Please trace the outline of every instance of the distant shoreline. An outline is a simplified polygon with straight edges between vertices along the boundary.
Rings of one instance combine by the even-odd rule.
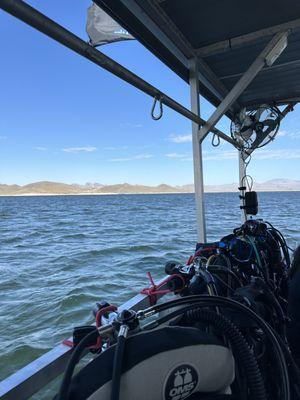
[[[62,182],[44,181],[40,181],[23,185],[11,184],[0,184],[0,196],[76,196],[99,195],[142,194],[179,194],[194,193],[194,186],[192,183],[178,186],[173,186],[168,184],[162,183],[156,186],[152,186],[141,184],[131,184],[127,183],[111,184],[104,185],[99,183],[73,184],[67,184]],[[300,180],[282,179],[275,179],[260,183],[256,182],[252,188],[258,192],[296,192],[300,191]],[[222,184],[216,185],[208,184],[204,186],[205,193],[237,193],[239,184],[235,182],[227,184]]]
[[[132,195],[165,195],[175,194],[179,195],[184,194],[195,194],[192,192],[187,192],[151,192],[145,193],[141,192],[131,193],[133,192],[123,193],[118,193],[114,192],[108,193],[88,193],[90,192],[84,193],[34,193],[12,194],[0,194],[0,197],[38,197],[69,196],[101,196]],[[283,192],[287,193],[292,192],[300,192],[300,190],[259,190],[258,193],[277,193]],[[227,193],[234,193],[238,194],[238,190],[236,191],[205,191],[205,193],[218,193],[222,194]]]

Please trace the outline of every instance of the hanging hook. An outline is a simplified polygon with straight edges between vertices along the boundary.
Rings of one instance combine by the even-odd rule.
[[[212,139],[212,146],[214,147],[218,147],[220,144],[220,137],[215,133],[214,132]]]
[[[151,116],[153,120],[158,120],[162,118],[163,114],[163,108],[162,99],[161,95],[158,99],[155,95],[153,105],[151,111]],[[155,109],[157,101],[159,101],[159,114],[157,115],[154,114]]]

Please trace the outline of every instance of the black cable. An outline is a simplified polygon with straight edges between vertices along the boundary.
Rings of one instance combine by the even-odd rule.
[[[119,400],[120,388],[121,379],[122,373],[123,358],[125,347],[125,345],[126,339],[124,335],[119,335],[118,338],[115,350],[114,357],[113,368],[112,379],[111,400]]]
[[[82,353],[85,349],[87,344],[93,339],[97,339],[99,335],[98,331],[95,327],[95,330],[91,332],[82,339],[74,349],[71,356],[65,371],[63,379],[60,388],[57,400],[69,400],[69,390],[72,376],[76,365],[80,359]]]
[[[282,250],[280,245],[269,228],[266,232],[266,236],[264,237],[263,244],[261,241],[258,243],[264,247],[262,249],[265,254],[265,248],[267,251],[267,255],[269,255],[264,257],[266,258],[265,262],[268,266],[268,267],[274,270],[274,265],[271,263],[273,263],[278,259],[281,263],[282,259]]]
[[[287,266],[290,267],[291,262],[289,252],[289,248],[284,237],[280,231],[273,226],[270,222],[266,221],[265,221],[272,229],[280,244],[283,252],[286,259]]]
[[[282,396],[279,400],[290,400],[290,389],[288,372],[285,358],[280,345],[272,329],[263,319],[252,310],[246,306],[233,300],[222,297],[202,295],[195,295],[174,300],[164,303],[156,305],[145,310],[147,312],[157,313],[170,308],[186,304],[197,303],[202,306],[224,307],[236,309],[242,312],[255,321],[265,334],[266,338],[270,341],[273,347],[274,353],[278,362],[278,367],[280,375],[280,379],[278,380],[282,386]],[[163,318],[167,318],[167,315],[160,320],[163,322]],[[151,325],[155,326],[155,322]]]
[[[279,342],[281,346],[287,362],[289,369],[291,373],[292,379],[290,379],[291,383],[293,383],[293,385],[298,397],[296,398],[300,398],[300,372],[299,368],[294,359],[287,345],[283,340],[278,333],[274,333],[277,335],[278,342]]]
[[[222,279],[216,274],[213,274],[214,278],[218,280],[223,286],[229,290],[234,293],[235,291],[235,289],[234,289],[229,285]]]
[[[252,176],[248,174],[245,174],[242,179],[241,182],[241,186],[243,186],[244,179],[245,181],[246,179],[246,184],[247,184],[249,192],[250,191],[252,191],[254,181],[253,180]],[[248,178],[250,178],[251,182],[251,184],[249,183]]]
[[[191,322],[202,321],[211,325],[223,335],[227,337],[231,345],[231,347],[235,359],[245,372],[248,383],[248,387],[250,390],[251,398],[257,400],[266,400],[266,394],[263,380],[256,360],[245,339],[237,327],[232,322],[222,315],[205,309],[199,309],[197,304],[190,306],[181,311],[186,310],[186,320],[189,324]],[[172,318],[172,314],[178,314],[178,311],[175,312],[169,315],[170,320]]]
[[[241,286],[241,284],[240,280],[236,274],[232,271],[228,269],[225,267],[214,264],[212,264],[208,266],[208,270],[212,273],[215,274],[213,273],[223,272],[229,275],[235,279],[235,280],[238,284],[238,286]]]
[[[270,230],[269,231],[274,240],[277,242],[281,249],[285,258],[287,266],[289,267],[290,265],[290,257],[287,244],[285,239],[281,233],[280,231],[273,227],[268,229]]]
[[[286,330],[286,319],[281,306],[280,304],[272,292],[265,292],[264,295],[271,305],[275,311],[277,315],[278,321],[278,332],[281,336],[285,343],[287,343]]]
[[[262,277],[265,281],[267,284],[269,281],[269,272],[266,268],[265,269],[266,265],[263,266],[260,254],[259,255],[259,250],[256,245],[255,240],[256,239],[249,235],[246,235],[246,239],[247,241],[251,246],[255,254],[256,261],[256,266],[260,272]]]
[[[288,268],[289,266],[290,268],[291,263],[289,251],[287,244],[285,239],[279,230],[275,229],[274,230],[275,236],[278,237],[278,240],[280,244],[285,257],[286,263]]]
[[[287,245],[288,250],[292,251],[290,252],[295,252],[295,249],[292,248]]]

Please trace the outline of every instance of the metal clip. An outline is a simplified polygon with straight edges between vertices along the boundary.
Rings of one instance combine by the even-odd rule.
[[[214,147],[218,147],[220,144],[220,137],[215,133],[214,132],[212,139],[212,146]]]
[[[163,110],[162,97],[157,98],[155,95],[153,105],[151,111],[151,116],[153,120],[158,120],[162,118],[163,114]],[[154,115],[154,113],[157,101],[159,101],[159,113],[158,115]]]

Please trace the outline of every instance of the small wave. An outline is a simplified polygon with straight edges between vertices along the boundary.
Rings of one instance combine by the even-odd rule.
[[[153,245],[130,245],[126,246],[124,245],[122,246],[118,246],[110,247],[99,249],[94,249],[83,252],[78,253],[77,255],[86,257],[87,259],[90,257],[107,256],[121,254],[142,252],[140,253],[152,252],[156,250],[156,247]]]
[[[75,233],[73,234],[67,234],[62,236],[61,239],[72,239],[70,238],[77,239],[83,239],[87,238],[87,235],[82,233]]]
[[[25,237],[17,236],[11,236],[13,237],[3,238],[2,237],[1,242],[4,244],[12,244],[17,243],[23,240],[24,238]]]
[[[10,272],[12,271],[12,267],[8,264],[0,264],[0,272],[3,273]]]
[[[55,226],[67,226],[75,222],[71,220],[67,220],[63,221],[62,220],[57,222],[56,221]]]
[[[80,288],[75,288],[63,298],[61,302],[60,307],[62,311],[78,309],[84,308],[84,305],[93,305],[94,301],[96,301],[99,299],[97,296],[87,293],[83,293],[84,289]]]

